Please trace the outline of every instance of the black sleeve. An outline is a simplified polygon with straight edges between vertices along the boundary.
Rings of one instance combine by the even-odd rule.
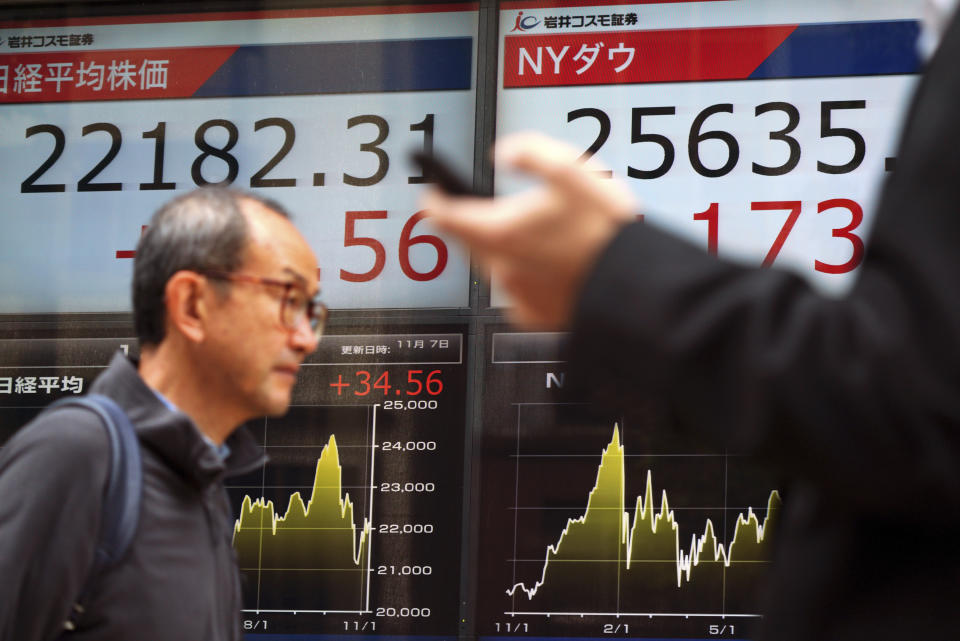
[[[93,560],[94,548],[99,535],[102,498],[107,476],[109,446],[105,429],[94,413],[80,408],[64,408],[41,416],[17,433],[0,451],[0,610],[0,641],[43,641],[55,639],[63,632],[63,624],[84,583]]]
[[[623,407],[645,405],[644,412],[730,451],[756,454],[786,474],[824,487],[832,497],[865,510],[897,510],[918,517],[960,511],[960,155],[956,150],[960,140],[960,77],[953,62],[960,57],[960,28],[956,22],[920,86],[899,146],[896,171],[886,184],[857,283],[849,295],[839,299],[818,295],[799,277],[778,271],[747,268],[718,260],[647,224],[627,226],[603,253],[583,289],[575,315],[569,351],[571,384],[602,403]]]

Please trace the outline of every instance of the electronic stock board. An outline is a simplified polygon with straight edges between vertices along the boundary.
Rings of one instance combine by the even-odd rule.
[[[551,1],[277,9],[243,12],[0,21],[0,187],[5,197],[0,232],[0,437],[4,440],[53,398],[84,392],[117,348],[137,354],[129,319],[128,285],[137,238],[159,204],[198,185],[223,184],[253,190],[286,206],[318,256],[322,296],[334,311],[330,334],[304,366],[288,416],[249,423],[272,462],[228,487],[236,512],[234,542],[244,582],[244,627],[251,640],[349,637],[498,638],[531,637],[748,638],[758,613],[755,597],[775,539],[781,489],[733,453],[717,452],[671,433],[652,433],[609,407],[582,413],[562,392],[565,374],[555,334],[519,334],[503,323],[499,309],[510,304],[497,285],[474,277],[466,251],[422,220],[417,203],[425,181],[408,159],[410,150],[437,150],[466,176],[490,176],[494,169],[483,150],[497,136],[532,128],[565,140],[638,195],[645,223],[665,227],[712,253],[742,262],[797,271],[828,295],[843,294],[862,260],[879,183],[892,168],[900,114],[916,78],[920,2],[714,0],[634,3],[557,0]],[[497,193],[512,193],[528,184],[522,177],[493,173]],[[495,111],[495,129],[480,126]]]
[[[642,204],[642,221],[671,231],[712,254],[751,265],[795,270],[826,296],[840,295],[849,288],[861,263],[881,180],[894,166],[899,119],[919,69],[917,4],[722,1],[685,3],[507,2],[500,4],[497,104],[497,135],[534,129],[568,142],[606,178],[624,181]],[[526,636],[749,638],[759,617],[758,594],[776,535],[781,490],[735,453],[718,451],[665,427],[623,417],[615,408],[593,408],[601,417],[586,417],[550,391],[563,386],[564,367],[550,337],[515,334],[492,329],[486,360],[482,457],[486,475],[479,487],[480,522],[507,521],[507,527],[489,528],[478,558],[477,631],[482,638]],[[528,185],[522,177],[496,173],[497,193],[511,193]],[[508,305],[510,300],[493,282],[493,303]]]
[[[6,272],[0,285],[5,293],[2,313],[127,311],[132,251],[153,210],[174,195],[205,184],[230,185],[253,190],[285,204],[321,260],[321,286],[330,308],[456,308],[468,305],[469,269],[465,255],[421,224],[416,201],[424,179],[407,161],[411,150],[436,150],[459,160],[465,172],[472,164],[476,13],[463,4],[428,13],[356,11],[284,12],[272,18],[241,14],[164,17],[5,28],[0,80],[4,127],[0,165],[6,217],[0,250],[19,270]]]

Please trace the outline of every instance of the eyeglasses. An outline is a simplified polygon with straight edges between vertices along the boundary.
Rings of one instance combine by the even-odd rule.
[[[213,270],[203,270],[197,272],[209,278],[234,282],[244,282],[274,287],[283,288],[280,310],[280,320],[282,325],[289,330],[296,330],[305,319],[318,340],[322,336],[328,316],[328,308],[317,298],[310,299],[304,290],[294,281],[286,281],[246,274]]]

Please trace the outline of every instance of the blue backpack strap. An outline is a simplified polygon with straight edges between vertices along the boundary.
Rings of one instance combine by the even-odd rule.
[[[63,624],[67,630],[75,629],[77,622],[84,611],[84,607],[101,573],[120,560],[129,546],[137,529],[140,499],[142,494],[142,466],[139,442],[132,424],[124,411],[110,398],[97,394],[89,394],[84,397],[63,398],[52,404],[48,409],[70,406],[84,407],[97,414],[107,431],[110,449],[108,475],[101,516],[101,534],[95,550],[93,565],[68,620]]]

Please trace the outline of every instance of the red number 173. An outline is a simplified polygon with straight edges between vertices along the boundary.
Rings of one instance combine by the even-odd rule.
[[[831,236],[848,240],[853,248],[851,257],[847,262],[840,264],[833,264],[815,260],[813,265],[817,271],[830,274],[842,274],[852,271],[861,263],[864,253],[863,240],[853,232],[862,223],[863,213],[861,206],[853,200],[842,198],[836,198],[818,202],[818,213],[839,208],[849,210],[851,217],[850,222],[845,226],[833,229]],[[777,236],[762,262],[762,267],[770,267],[775,261],[801,213],[801,201],[760,201],[751,203],[751,211],[787,211],[788,215]],[[708,222],[708,251],[716,256],[718,236],[719,203],[711,203],[707,210],[693,215],[694,220]]]

